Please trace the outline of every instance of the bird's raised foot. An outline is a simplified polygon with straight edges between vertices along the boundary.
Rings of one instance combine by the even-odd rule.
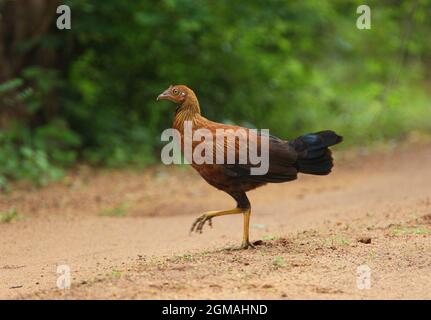
[[[196,232],[202,233],[202,231],[204,224],[208,221],[209,226],[212,227],[212,216],[211,216],[207,214],[203,214],[195,220],[191,227],[190,232],[191,233],[195,231]]]

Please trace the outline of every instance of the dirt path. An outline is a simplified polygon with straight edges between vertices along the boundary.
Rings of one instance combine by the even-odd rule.
[[[297,181],[280,185],[270,185],[249,193],[253,208],[251,238],[264,240],[258,249],[241,252],[218,251],[223,247],[241,242],[242,216],[216,217],[213,229],[205,228],[203,234],[189,236],[188,231],[193,220],[203,211],[231,207],[233,202],[229,197],[207,185],[192,170],[154,169],[143,173],[125,172],[88,173],[84,168],[67,177],[61,182],[40,190],[33,190],[23,186],[8,195],[0,195],[0,213],[15,207],[18,216],[9,223],[0,223],[0,298],[277,298],[431,298],[431,145],[397,149],[385,154],[354,157],[339,153],[334,173],[328,177],[303,176]],[[72,286],[70,290],[59,290],[56,286],[58,265],[70,265]],[[366,264],[370,269],[371,288],[362,290],[357,287],[357,267]]]

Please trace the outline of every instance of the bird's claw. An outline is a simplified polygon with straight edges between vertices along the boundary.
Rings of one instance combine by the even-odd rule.
[[[232,251],[236,251],[250,249],[254,249],[256,248],[255,245],[254,245],[248,241],[244,241],[241,245],[242,246],[238,246],[228,247],[223,250]]]
[[[209,226],[212,228],[212,217],[206,214],[203,214],[195,220],[191,227],[190,232],[191,233],[195,231],[196,232],[202,233],[202,231],[204,224],[208,221]]]
[[[241,249],[254,249],[256,248],[255,245],[254,246],[251,242],[247,241],[245,242],[243,242],[240,248]]]

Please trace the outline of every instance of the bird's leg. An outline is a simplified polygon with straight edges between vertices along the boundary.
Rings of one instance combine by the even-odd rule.
[[[224,215],[236,214],[243,213],[244,209],[239,208],[235,208],[235,209],[219,211],[213,211],[207,212],[202,215],[195,220],[191,228],[190,232],[196,231],[197,232],[202,233],[202,229],[206,221],[208,221],[208,223],[212,228],[212,224],[211,219],[214,217]]]
[[[249,238],[249,226],[250,222],[251,208],[249,208],[245,211],[243,212],[244,216],[243,227],[243,240],[242,244],[240,248],[241,249],[256,248],[250,243]]]

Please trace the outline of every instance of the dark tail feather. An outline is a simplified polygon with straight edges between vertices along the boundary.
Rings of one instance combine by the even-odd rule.
[[[333,166],[333,160],[331,151],[329,147],[337,144],[342,141],[342,137],[338,135],[334,132],[329,130],[303,135],[291,142],[299,154],[296,166],[299,172],[316,175],[326,175],[330,173]]]

